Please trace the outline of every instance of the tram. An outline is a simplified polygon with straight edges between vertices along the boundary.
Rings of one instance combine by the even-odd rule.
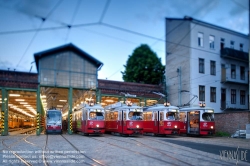
[[[8,127],[11,129],[15,128],[19,128],[23,127],[23,119],[22,118],[15,115],[9,115],[8,123]]]
[[[105,130],[104,110],[104,108],[99,104],[90,103],[88,104],[83,104],[79,105],[77,109],[74,111],[72,116],[73,122],[73,131],[75,132],[79,132],[84,135],[94,134],[99,135],[104,134]]]
[[[181,134],[194,135],[203,135],[201,136],[211,135],[215,134],[215,128],[214,113],[214,109],[209,107],[205,107],[205,104],[201,102],[200,106],[194,107],[186,107],[180,108],[180,122],[181,126],[180,132]]]
[[[33,118],[26,118],[28,119],[24,119],[23,122],[23,128],[28,128],[35,127],[35,119]]]
[[[148,133],[152,133],[155,135],[166,135],[179,134],[180,132],[179,110],[179,108],[175,106],[171,106],[169,102],[162,104],[157,104],[143,108],[143,130],[144,134]]]
[[[46,134],[53,133],[57,133],[62,134],[62,114],[61,110],[51,109],[49,111],[48,109],[46,113],[45,128],[45,132]]]
[[[143,113],[143,109],[135,104],[133,104],[130,102],[126,102],[126,104],[120,103],[122,102],[118,102],[116,103],[105,107],[105,114],[106,128],[106,132],[111,133],[117,133],[121,135],[142,135],[143,133],[143,119],[142,117]]]

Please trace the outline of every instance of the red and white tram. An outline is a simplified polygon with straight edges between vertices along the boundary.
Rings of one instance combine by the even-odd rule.
[[[164,135],[179,134],[180,130],[179,112],[179,108],[175,106],[170,106],[170,104],[169,103],[166,103],[162,104],[157,104],[147,107],[143,108],[143,120],[144,118],[143,125],[143,129],[144,133],[152,133],[155,135]]]
[[[46,122],[45,120],[46,125],[45,126],[46,130],[46,134],[53,133],[57,133],[62,134],[62,114],[61,110],[51,109],[52,110],[47,110],[46,115]]]
[[[117,133],[121,135],[142,135],[143,133],[143,121],[142,116],[143,112],[142,107],[140,107],[135,104],[129,103],[131,102],[126,102],[126,104],[120,103],[122,102],[118,102],[116,103],[105,107],[106,130],[106,132]]]
[[[95,134],[104,134],[105,130],[104,110],[104,108],[99,104],[98,104],[90,103],[90,105],[86,104],[81,104],[73,113],[73,131],[75,132],[79,132],[84,135]]]
[[[180,108],[180,117],[181,127],[180,132],[181,134],[196,135],[201,135],[205,136],[207,135],[211,135],[215,134],[215,128],[214,113],[214,109],[209,107],[205,107],[202,103],[200,106],[201,107],[194,107]]]

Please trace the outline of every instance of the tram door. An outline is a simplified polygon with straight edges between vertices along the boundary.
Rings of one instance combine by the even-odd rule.
[[[190,112],[187,112],[187,123],[185,124],[187,124],[186,128],[187,130],[187,134],[190,134],[190,127],[191,129],[190,122]]]
[[[159,111],[154,111],[154,125],[153,129],[154,133],[159,133],[159,123],[158,118],[159,120],[158,115]]]
[[[159,111],[159,133],[164,133],[164,112],[163,111]]]
[[[199,111],[191,111],[193,112],[188,112],[187,115],[187,134],[199,134],[199,127],[200,119],[200,115]]]
[[[123,134],[125,132],[126,128],[126,110],[123,110],[119,112],[119,120],[120,118],[119,122],[118,126],[120,126],[118,128],[119,132]]]

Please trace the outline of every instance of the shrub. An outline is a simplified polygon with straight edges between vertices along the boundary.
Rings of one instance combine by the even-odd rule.
[[[230,137],[231,135],[227,132],[219,131],[215,133],[215,136],[222,137]]]

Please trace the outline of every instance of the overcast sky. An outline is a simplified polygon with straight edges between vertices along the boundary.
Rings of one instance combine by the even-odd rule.
[[[142,44],[148,44],[161,60],[163,65],[165,65],[165,45],[163,41],[156,39],[164,39],[165,29],[164,21],[166,17],[182,18],[185,16],[190,16],[196,19],[200,20],[245,34],[249,34],[248,17],[248,0],[0,0],[0,69],[23,71],[30,72],[37,72],[35,64],[31,64],[34,60],[34,53],[60,46],[65,44],[72,43],[95,58],[104,63],[104,65],[98,73],[98,78],[119,81],[123,81],[121,71],[125,71],[123,65],[125,65],[129,55],[132,55],[134,49]]]

